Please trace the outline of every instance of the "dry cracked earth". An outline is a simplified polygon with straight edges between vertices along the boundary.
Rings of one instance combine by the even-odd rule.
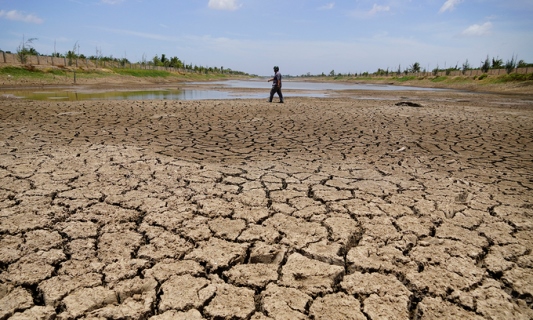
[[[389,96],[384,99],[324,98],[288,98],[284,105],[254,100],[190,101],[119,101],[47,102],[0,99],[0,319],[471,319],[533,319],[533,100],[485,94],[414,92],[408,98],[420,105],[398,104],[407,97]]]

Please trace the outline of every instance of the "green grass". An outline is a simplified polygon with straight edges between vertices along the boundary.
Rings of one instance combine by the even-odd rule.
[[[517,82],[518,81],[529,81],[533,80],[533,74],[519,74],[513,73],[511,74],[507,74],[498,76],[498,77],[493,80],[496,83]]]
[[[403,76],[398,78],[396,77],[393,78],[393,79],[399,82],[404,82],[414,80],[418,78],[415,76]]]
[[[443,82],[447,80],[449,78],[445,76],[438,76],[430,80],[433,82]]]
[[[116,69],[112,69],[115,73],[121,75],[125,75],[137,77],[151,77],[149,78],[161,77],[165,78],[173,75],[171,72],[159,70],[143,69],[128,69],[114,68]]]
[[[376,80],[380,80],[383,78],[376,78],[378,77],[374,78],[369,76],[360,76],[362,77],[353,78],[353,77],[349,79],[352,80],[367,81]]]
[[[162,70],[140,69],[132,69],[116,68],[104,70],[98,69],[80,69],[75,70],[76,77],[79,79],[85,78],[86,79],[111,77],[112,76],[129,76],[141,78],[167,78],[179,81],[200,81],[219,80],[233,78],[240,78],[244,77],[225,74],[213,73],[178,72]],[[15,79],[42,80],[51,80],[57,77],[62,77],[73,78],[74,74],[74,70],[55,68],[37,69],[31,66],[23,67],[18,67],[10,66],[8,67],[0,68],[0,76],[10,76]]]
[[[341,76],[331,77],[314,77],[313,79],[317,81],[342,81],[366,83],[380,83],[402,85],[428,87],[451,88],[461,88],[469,90],[485,90],[482,88],[496,88],[506,83],[510,83],[514,86],[519,83],[522,86],[533,86],[533,74],[513,74],[495,75],[481,74],[476,77],[460,75],[458,76],[447,76],[443,75],[437,76],[430,76],[418,77],[414,75],[401,75],[399,76],[395,74],[388,77],[372,76],[366,76],[366,75],[354,77]]]
[[[0,75],[8,75],[17,78],[40,79],[52,78],[55,76],[59,76],[72,77],[74,72],[69,70],[63,69],[54,68],[44,69],[36,69],[30,66],[26,67],[18,67],[10,66],[8,67],[0,68]],[[77,76],[85,77],[90,76],[101,76],[103,73],[95,71],[77,70],[76,71]]]
[[[446,81],[446,83],[454,84],[455,83],[463,83],[472,82],[472,78],[464,76],[452,76],[454,77],[449,77]]]
[[[204,81],[209,80],[214,80],[225,79],[230,78],[235,76],[225,74],[215,73],[206,73],[186,72],[180,73],[182,72],[160,70],[142,69],[129,69],[116,68],[112,69],[114,73],[120,75],[124,75],[143,78],[173,78],[176,80]]]
[[[3,75],[9,75],[16,78],[23,77],[37,78],[41,78],[44,77],[45,73],[40,71],[34,70],[29,69],[25,68],[9,66],[9,67],[0,68],[0,74]]]
[[[33,81],[44,82],[50,81],[57,77],[73,78],[73,73],[66,70],[60,69],[36,69],[30,66],[24,67],[18,67],[10,66],[8,67],[0,68],[0,77],[10,77],[16,80],[25,79],[29,81]],[[76,76],[85,77],[78,73],[79,74]]]

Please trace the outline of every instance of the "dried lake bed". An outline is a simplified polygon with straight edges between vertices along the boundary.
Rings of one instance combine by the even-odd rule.
[[[328,98],[288,96],[285,104],[267,103],[264,99],[40,101],[0,98],[0,319],[337,319],[532,318],[533,270],[533,102],[525,96],[435,91],[345,91]]]

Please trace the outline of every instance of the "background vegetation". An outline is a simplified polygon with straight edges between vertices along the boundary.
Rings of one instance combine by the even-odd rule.
[[[378,68],[378,70],[374,72],[348,73],[336,73],[335,70],[331,70],[327,75],[323,72],[320,74],[314,74],[309,73],[298,76],[299,77],[374,77],[378,76],[385,77],[398,77],[412,75],[418,76],[421,74],[426,76],[429,72],[434,76],[438,76],[444,73],[444,75],[449,76],[453,73],[459,71],[465,76],[469,70],[480,70],[484,73],[487,73],[491,70],[505,69],[506,73],[510,74],[518,68],[531,68],[533,72],[533,63],[527,63],[523,60],[518,61],[516,56],[514,54],[510,59],[505,62],[501,59],[497,57],[490,59],[488,55],[485,60],[480,62],[479,67],[472,67],[468,59],[460,66],[458,62],[455,66],[440,68],[437,64],[437,67],[430,71],[425,68],[422,68],[420,62],[415,62],[403,69],[400,64],[397,69],[393,70],[389,68],[385,69]]]
[[[156,55],[149,60],[143,55],[140,62],[132,63],[126,58],[115,58],[111,56],[104,56],[97,47],[95,55],[87,56],[78,52],[80,47],[77,41],[72,49],[63,54],[55,52],[50,56],[58,58],[64,58],[69,68],[37,68],[28,62],[30,56],[42,56],[33,46],[35,38],[26,39],[23,37],[22,41],[18,47],[15,54],[22,67],[8,66],[0,69],[0,73],[12,77],[29,77],[37,79],[43,79],[59,77],[72,77],[72,67],[78,66],[78,61],[91,61],[95,68],[75,68],[74,72],[79,77],[104,77],[111,74],[136,77],[157,78],[169,78],[199,80],[206,79],[218,79],[230,76],[251,76],[244,72],[232,70],[231,68],[199,66],[191,63],[186,63],[176,56]],[[379,68],[375,72],[347,73],[336,73],[334,69],[328,73],[314,74],[309,73],[295,77],[302,78],[310,78],[323,80],[368,81],[393,81],[399,83],[409,83],[416,80],[425,80],[435,84],[459,84],[463,82],[474,81],[486,83],[501,83],[513,81],[533,81],[533,64],[520,60],[514,55],[504,62],[500,57],[487,57],[475,67],[467,60],[461,64],[457,63],[453,66],[442,68],[438,66],[430,71],[422,67],[420,63],[416,62],[404,68],[400,65],[394,70],[390,68],[384,69]],[[518,68],[526,68],[525,72],[516,72]],[[289,78],[294,77],[290,75],[283,75]],[[104,66],[106,71],[99,67]],[[499,70],[504,70],[502,75]]]
[[[79,53],[79,45],[77,41],[72,49],[63,54],[55,52],[49,56],[59,58],[65,58],[69,67],[76,65],[78,60],[90,60],[95,66],[104,65],[111,62],[115,68],[120,67],[127,68],[128,66],[131,68],[133,64],[139,65],[141,69],[153,69],[153,67],[162,67],[170,70],[174,69],[186,72],[207,73],[239,75],[248,75],[247,73],[230,69],[232,68],[200,66],[189,63],[187,64],[176,56],[169,58],[166,54],[156,55],[148,61],[144,55],[140,62],[134,63],[130,62],[127,58],[116,58],[112,56],[104,56],[101,50],[96,47],[96,54],[88,56]],[[16,52],[17,60],[23,65],[27,65],[29,56],[46,56],[36,51],[32,43],[38,39],[32,38],[27,40],[23,37],[21,44],[17,48]],[[129,73],[134,76],[164,76],[166,73],[149,72],[138,71]],[[4,53],[11,53],[9,50]],[[1,48],[0,52],[4,52]]]

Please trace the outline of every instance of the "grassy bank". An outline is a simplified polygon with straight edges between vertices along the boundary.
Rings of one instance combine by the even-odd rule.
[[[478,91],[511,92],[533,94],[533,74],[514,74],[492,75],[483,74],[479,76],[429,76],[419,77],[410,75],[408,76],[383,76],[369,77],[339,76],[333,77],[329,76],[306,78],[305,77],[300,79],[321,82],[334,81],[353,83],[383,84],[435,88],[445,88]]]
[[[180,72],[145,69],[99,68],[100,69],[64,68],[51,67],[45,68],[9,66],[0,68],[0,81],[5,84],[48,84],[56,84],[61,83],[68,84],[74,82],[74,78],[79,81],[94,82],[103,81],[112,79],[116,82],[120,82],[121,79],[126,82],[137,79],[152,82],[164,81],[164,82],[197,81],[223,80],[226,79],[243,78],[243,75],[238,76],[229,74],[215,73]]]
[[[166,78],[178,81],[191,81],[214,80],[221,80],[231,78],[243,78],[242,74],[238,76],[235,75],[219,73],[210,73],[188,72],[180,72],[156,70],[144,69],[122,69],[118,68],[112,70],[114,74],[119,75],[135,77],[140,78]]]
[[[166,83],[196,81],[205,81],[252,78],[248,76],[217,73],[182,72],[146,69],[140,69],[104,68],[94,69],[46,67],[46,68],[9,66],[0,68],[0,85],[16,87],[38,85],[70,85],[74,83],[92,85],[104,84],[125,85],[153,83]],[[501,92],[507,92],[533,94],[533,74],[517,74],[513,73],[501,75],[459,76],[426,76],[422,77],[412,76],[387,76],[377,77],[331,76],[303,78],[292,78],[296,80],[327,82],[334,81],[352,83],[384,84],[434,88],[446,88],[472,91]]]

